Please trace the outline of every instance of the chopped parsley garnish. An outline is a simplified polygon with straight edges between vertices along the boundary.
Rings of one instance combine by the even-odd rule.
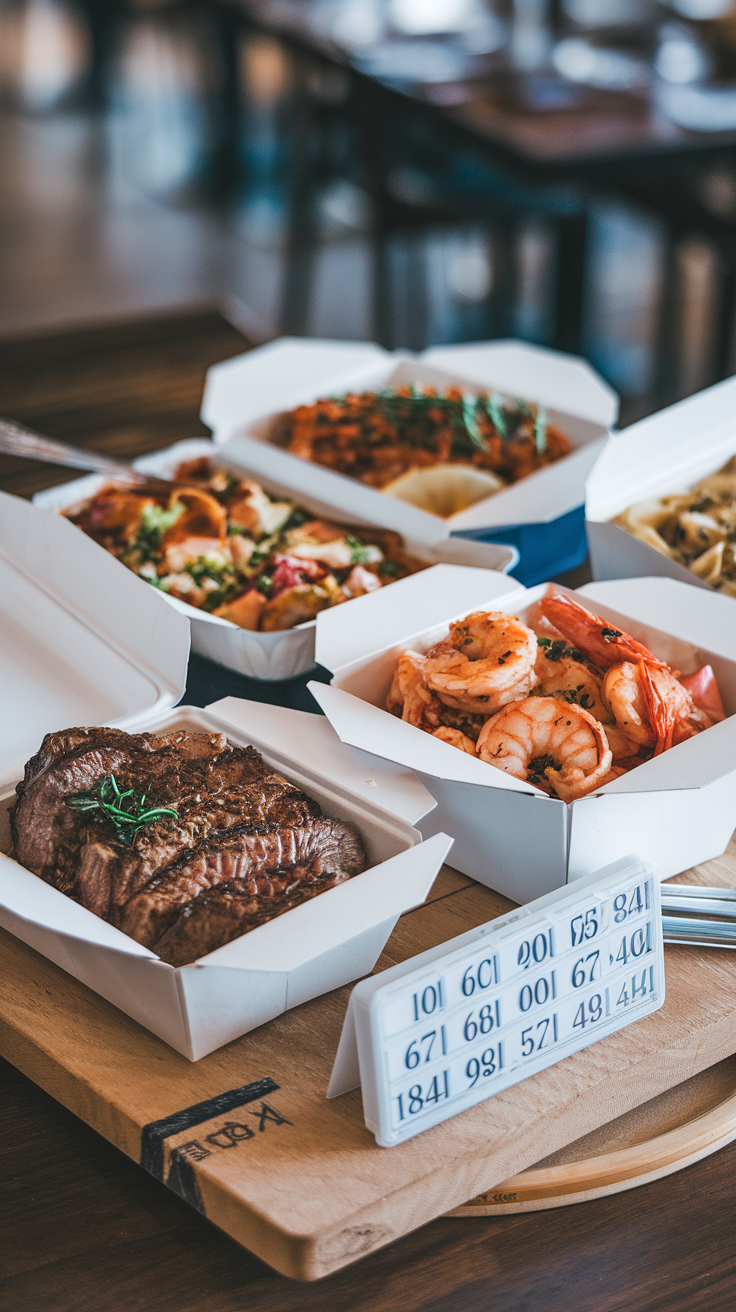
[[[273,583],[273,577],[266,574],[262,574],[257,581],[255,586],[257,590],[265,595],[269,593]]]
[[[385,560],[378,563],[378,571],[381,576],[394,577],[398,571],[398,562]]]
[[[145,559],[154,559],[160,548],[163,534],[176,523],[186,509],[183,502],[177,501],[169,508],[163,507],[156,504],[144,505],[141,512],[139,528],[134,545]]]
[[[112,773],[93,788],[65,799],[66,806],[82,815],[98,813],[112,825],[116,832],[116,837],[123,845],[130,846],[140,830],[150,824],[165,817],[178,818],[178,811],[169,807],[146,807],[146,793],[138,797],[132,788],[121,791]]]
[[[612,628],[603,628],[601,631],[601,635],[607,643],[614,641],[622,636],[622,632]]]
[[[370,554],[365,543],[350,533],[345,533],[345,541],[350,550],[352,564],[363,564],[368,560]]]
[[[548,768],[556,768],[554,759],[551,755],[547,754],[532,759],[529,763],[528,770],[528,775],[539,778],[546,781],[545,772]]]
[[[553,640],[547,637],[538,637],[538,646],[543,648],[547,659],[551,661],[556,662],[564,658],[570,658],[581,663],[585,659],[583,653],[576,648],[568,647],[564,639]]]

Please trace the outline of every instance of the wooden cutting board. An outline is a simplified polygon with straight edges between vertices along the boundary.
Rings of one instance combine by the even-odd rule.
[[[327,1103],[325,1093],[349,994],[348,987],[297,1008],[193,1065],[84,986],[4,932],[0,938],[3,984],[0,994],[0,1052],[58,1100],[277,1270],[299,1279],[318,1279],[503,1182],[736,1053],[736,952],[677,947],[666,949],[667,999],[663,1009],[395,1149],[380,1149],[364,1126],[359,1090]],[[445,867],[425,904],[400,920],[378,965],[383,969],[501,914],[510,904],[490,891]],[[680,882],[736,887],[736,843],[726,855],[680,877]],[[576,1152],[556,1162],[574,1174]]]

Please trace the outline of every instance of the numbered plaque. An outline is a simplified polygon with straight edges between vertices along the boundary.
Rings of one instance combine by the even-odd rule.
[[[663,948],[658,870],[632,856],[359,985],[353,991],[346,1027],[354,1026],[366,1122],[381,1146],[392,1146],[506,1088],[657,1009],[664,1001]]]

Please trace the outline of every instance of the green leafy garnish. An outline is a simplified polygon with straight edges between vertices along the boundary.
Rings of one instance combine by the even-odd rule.
[[[345,533],[345,541],[350,550],[352,564],[364,564],[368,559],[370,554],[365,543],[350,533]]]
[[[538,637],[538,646],[543,648],[547,659],[551,661],[556,662],[564,658],[570,658],[579,662],[583,662],[585,658],[582,652],[575,648],[568,647],[564,639],[559,639],[553,640],[547,637]]]
[[[528,775],[534,777],[546,780],[545,771],[549,768],[556,768],[554,759],[551,755],[547,754],[532,759],[529,763],[528,770]]]
[[[607,643],[622,637],[622,632],[612,628],[603,628],[601,631],[601,635]]]
[[[502,404],[503,398],[496,392],[490,394],[486,401],[486,408],[491,420],[501,437],[505,438],[507,435],[507,426],[505,417],[502,408]]]
[[[142,828],[166,816],[178,818],[178,811],[169,807],[145,807],[147,794],[138,797],[133,788],[120,791],[114,774],[110,774],[92,789],[69,797],[65,799],[66,806],[80,814],[98,813],[115,828],[117,840],[128,847]]]
[[[266,574],[262,574],[255,584],[257,590],[266,595],[269,593],[273,582],[272,576]]]
[[[546,449],[547,443],[547,412],[545,408],[540,405],[537,410],[534,427],[534,436],[536,448],[539,454],[543,454]]]
[[[168,509],[157,504],[144,505],[141,513],[140,522],[135,542],[135,546],[145,559],[154,559],[159,550],[163,533],[173,526],[185,511],[184,502],[178,501]]]

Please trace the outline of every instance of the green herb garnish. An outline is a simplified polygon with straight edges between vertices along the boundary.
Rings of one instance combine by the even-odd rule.
[[[262,593],[267,595],[271,588],[273,583],[273,577],[263,573],[256,582],[256,589]]]
[[[370,554],[365,544],[351,533],[345,533],[345,541],[350,550],[352,564],[364,564],[368,559]]]
[[[183,502],[177,501],[169,509],[156,504],[144,505],[141,513],[139,526],[135,542],[135,546],[141,553],[144,559],[153,559],[159,551],[163,534],[177,522],[186,509]]]
[[[178,811],[168,807],[145,807],[147,794],[136,796],[134,789],[120,790],[114,775],[110,774],[92,789],[69,797],[65,799],[66,806],[82,815],[98,812],[116,829],[116,836],[123,845],[130,846],[140,830],[150,824],[166,816],[178,818]]]
[[[548,768],[556,768],[554,759],[551,755],[547,754],[532,759],[529,763],[528,770],[528,775],[537,777],[544,780],[546,779],[545,772]]]
[[[622,637],[622,632],[611,628],[603,628],[601,631],[601,635],[607,643]]]
[[[582,652],[575,648],[568,647],[564,639],[553,640],[547,637],[538,637],[538,646],[543,648],[547,659],[551,661],[556,662],[564,658],[570,658],[579,662],[583,662],[585,658]]]
[[[545,408],[540,405],[537,410],[534,427],[534,436],[536,448],[539,454],[543,454],[547,446],[547,412]]]

